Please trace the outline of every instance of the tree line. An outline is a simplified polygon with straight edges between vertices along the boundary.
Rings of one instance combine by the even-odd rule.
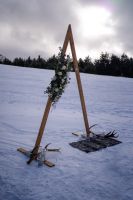
[[[86,73],[103,75],[120,76],[133,78],[133,58],[131,57],[129,57],[125,54],[124,53],[120,56],[113,54],[109,55],[106,51],[106,53],[101,53],[99,59],[95,59],[93,62],[89,55],[84,59],[80,58],[78,61],[80,72]],[[28,58],[24,59],[20,57],[19,58],[15,58],[12,62],[11,60],[0,55],[0,64],[4,64],[17,66],[26,67],[36,68],[45,69],[54,69],[57,64],[57,56],[53,55],[53,56],[47,59],[42,58],[40,55],[36,58],[32,58],[29,56]],[[72,64],[72,63],[73,62],[69,63]]]

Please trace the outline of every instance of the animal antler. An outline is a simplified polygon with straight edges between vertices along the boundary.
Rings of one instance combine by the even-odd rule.
[[[109,138],[114,137],[112,138],[116,138],[120,135],[115,135],[118,133],[114,131],[116,130],[112,131],[111,131],[104,135],[104,138]]]

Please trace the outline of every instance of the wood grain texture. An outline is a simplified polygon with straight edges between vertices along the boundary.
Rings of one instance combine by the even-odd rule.
[[[86,108],[83,92],[81,81],[79,70],[77,59],[75,47],[74,42],[71,26],[69,23],[69,25],[66,34],[65,39],[64,41],[62,50],[63,54],[65,54],[67,49],[68,43],[70,43],[71,50],[73,59],[73,65],[76,76],[77,82],[79,93],[81,104],[83,115],[85,126],[86,131],[86,135],[89,136],[90,132],[88,120]],[[39,130],[36,140],[35,145],[30,156],[28,163],[29,164],[35,159],[39,149],[40,145],[47,121],[49,113],[52,103],[51,99],[49,97],[47,101],[47,102],[43,116]]]

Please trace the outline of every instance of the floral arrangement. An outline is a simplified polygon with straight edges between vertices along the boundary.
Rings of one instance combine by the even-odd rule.
[[[67,56],[62,53],[62,49],[60,48],[59,47],[60,51],[57,57],[57,66],[55,66],[55,74],[45,92],[46,93],[47,93],[52,102],[52,106],[53,105],[58,102],[58,101],[62,95],[64,91],[66,86],[70,81],[69,75],[68,73],[71,69],[70,62],[70,58],[68,54]]]

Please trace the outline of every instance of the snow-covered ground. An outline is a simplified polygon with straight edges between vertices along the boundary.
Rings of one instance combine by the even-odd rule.
[[[129,200],[133,199],[133,79],[126,78],[81,74],[88,115],[90,124],[99,124],[94,130],[98,133],[105,131],[116,130],[119,134],[119,140],[123,142],[121,144],[88,154],[71,147],[69,143],[77,140],[78,138],[72,135],[73,131],[84,130],[84,126],[79,98],[74,72],[71,75],[71,81],[58,104],[51,110],[42,141],[42,146],[51,143],[51,147],[61,147],[61,153],[47,153],[47,158],[57,165],[53,168],[49,168],[46,166],[38,167],[37,162],[32,162],[30,166],[26,164],[27,158],[16,150],[19,146],[29,149],[33,148],[41,121],[48,95],[44,95],[44,91],[48,85],[54,73],[53,71],[17,67],[0,65],[0,200],[92,200]]]

